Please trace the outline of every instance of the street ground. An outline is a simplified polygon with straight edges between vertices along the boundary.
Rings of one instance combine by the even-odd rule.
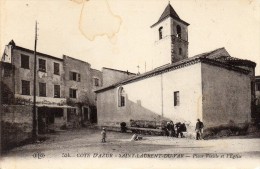
[[[107,131],[107,143],[101,143],[101,137],[100,130],[92,129],[82,129],[78,130],[70,130],[46,135],[47,140],[36,144],[30,144],[15,148],[2,156],[8,157],[13,156],[20,157],[18,156],[31,157],[34,152],[43,152],[48,157],[62,157],[62,153],[70,152],[70,155],[74,155],[78,153],[108,153],[121,154],[126,153],[130,154],[135,153],[152,153],[169,154],[173,153],[182,154],[205,153],[238,153],[245,157],[260,157],[260,149],[259,138],[233,137],[211,140],[196,140],[185,138],[174,138],[162,136],[151,136],[143,135],[143,140],[135,141],[130,141],[132,134],[130,133],[124,133],[109,131]]]
[[[69,130],[46,135],[47,140],[39,143],[31,144],[26,145],[12,149],[8,153],[2,154],[3,160],[14,159],[55,159],[61,159],[65,160],[78,159],[110,159],[110,161],[114,159],[127,159],[138,160],[142,159],[157,160],[195,160],[210,160],[222,158],[226,160],[233,160],[250,159],[250,160],[255,159],[259,162],[260,156],[260,149],[259,138],[237,137],[232,137],[213,140],[197,140],[185,138],[172,138],[161,136],[143,136],[143,140],[135,141],[130,141],[132,134],[130,133],[124,133],[108,131],[107,134],[107,143],[101,143],[101,130],[93,129],[81,129],[79,130]]]

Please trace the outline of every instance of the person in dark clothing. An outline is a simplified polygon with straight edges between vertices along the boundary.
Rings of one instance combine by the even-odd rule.
[[[182,125],[179,121],[177,124],[176,122],[177,133],[176,137],[178,138],[180,134],[181,138],[183,137],[182,129]]]
[[[198,120],[197,118],[196,129],[195,127],[196,135],[196,140],[201,140],[202,138],[201,134],[202,136],[202,130],[204,127],[203,121],[202,123],[199,118]]]
[[[183,138],[184,137],[183,132],[186,132],[187,130],[185,123],[182,123],[180,126],[181,134],[181,138]]]
[[[121,128],[121,132],[124,133],[126,133],[127,129],[126,124],[127,123],[123,122],[121,123],[120,124]]]
[[[166,136],[170,136],[171,125],[170,122],[167,122],[165,130],[166,134]]]
[[[170,137],[174,137],[175,135],[175,130],[173,121],[170,121]]]

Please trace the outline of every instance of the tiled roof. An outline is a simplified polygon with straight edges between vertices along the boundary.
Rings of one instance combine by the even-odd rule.
[[[212,51],[199,54],[194,56],[195,57],[206,57],[210,59],[216,59],[226,57],[230,57],[229,53],[228,53],[224,47],[220,48],[219,48]]]
[[[95,91],[97,93],[111,89],[112,89],[118,86],[130,83],[147,78],[160,74],[187,66],[200,62],[207,63],[212,65],[216,65],[230,70],[236,71],[247,74],[249,73],[249,71],[236,66],[223,61],[222,59],[225,58],[231,57],[228,53],[225,48],[218,48],[218,49],[208,52],[193,56],[194,57],[187,58],[177,62],[176,63],[168,64],[162,66],[154,69],[150,71],[127,79],[116,83],[109,86],[107,86]]]
[[[185,25],[189,25],[188,23],[180,19],[180,18],[177,13],[173,8],[170,3],[169,3],[162,14],[157,22],[150,27],[152,27],[156,25],[165,19],[169,17],[171,17],[185,24]]]
[[[63,61],[63,59],[53,56],[43,53],[39,52],[35,53],[38,55],[39,55],[53,59],[60,60],[58,61]],[[17,46],[14,46],[14,49],[16,49],[27,52],[33,54],[34,52],[35,51],[19,46],[15,45]]]

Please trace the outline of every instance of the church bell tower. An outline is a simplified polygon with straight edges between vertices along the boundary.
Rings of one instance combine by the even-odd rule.
[[[189,24],[181,19],[173,8],[170,3],[169,3],[162,14],[157,22],[151,26],[152,29],[154,33],[155,42],[154,42],[156,66],[161,66],[170,63],[174,63],[186,58],[188,58],[188,28]]]

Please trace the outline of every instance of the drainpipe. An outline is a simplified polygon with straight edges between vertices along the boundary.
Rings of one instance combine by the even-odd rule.
[[[164,112],[163,105],[164,107],[163,102],[163,74],[161,74],[161,113],[162,117],[164,116]]]

